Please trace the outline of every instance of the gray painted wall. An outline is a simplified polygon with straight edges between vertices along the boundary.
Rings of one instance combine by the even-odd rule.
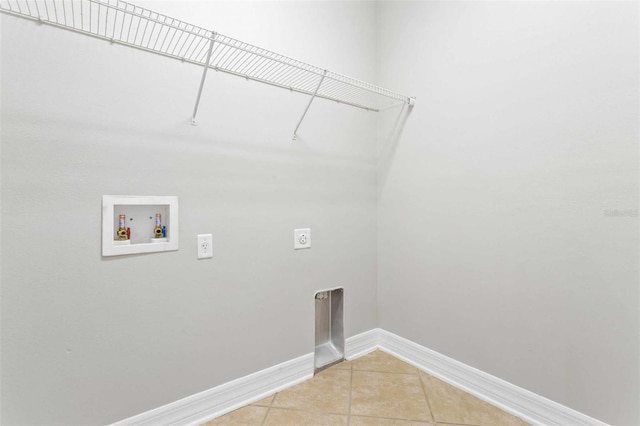
[[[387,113],[381,126],[378,245],[380,327],[602,420],[616,424],[639,425],[639,380],[638,217],[639,18],[637,2],[392,2],[379,5],[379,83],[417,95],[418,103],[403,127],[397,111]],[[617,209],[628,216],[610,216]]]
[[[369,2],[144,2],[144,6],[316,64],[418,96],[418,104],[409,117],[396,109],[377,115],[319,100],[313,105],[295,144],[289,138],[308,98],[218,73],[209,74],[196,127],[188,125],[201,69],[2,14],[2,201],[2,424],[99,424],[124,418],[313,351],[313,291],[343,284],[347,337],[378,326],[610,423],[638,424],[638,219],[606,215],[612,210],[638,209],[638,12],[635,3]],[[108,258],[100,256],[100,196],[104,194],[179,195],[181,248],[178,252]],[[295,252],[291,248],[293,227],[312,227],[313,249]],[[212,232],[215,258],[197,262],[195,234]]]
[[[301,127],[298,142],[291,142],[292,133],[309,97],[219,73],[209,73],[201,103],[198,127],[189,124],[201,75],[201,68],[3,14],[2,18],[2,424],[104,424],[125,418],[314,351],[314,291],[340,285],[345,287],[345,330],[347,337],[376,327],[376,185],[375,114],[321,100],[314,103]],[[372,3],[150,2],[147,7],[342,73],[372,80],[375,72],[375,9]],[[180,204],[180,251],[102,259],[101,255],[101,198],[102,194],[178,195]],[[214,259],[196,260],[196,234],[213,233]],[[293,251],[293,228],[310,226],[314,242],[311,250]]]

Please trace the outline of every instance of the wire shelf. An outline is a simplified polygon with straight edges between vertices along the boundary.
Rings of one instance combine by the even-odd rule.
[[[120,0],[0,0],[0,11],[17,15],[117,43],[188,62],[249,79],[369,110],[377,111],[399,103],[413,104],[413,98],[349,77],[323,69],[241,41]]]

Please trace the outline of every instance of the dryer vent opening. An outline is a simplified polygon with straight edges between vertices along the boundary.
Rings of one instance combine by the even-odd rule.
[[[342,287],[336,289],[320,291],[315,294],[315,343],[314,372],[318,372],[332,365],[344,360],[344,343],[343,310],[343,297],[344,291]]]

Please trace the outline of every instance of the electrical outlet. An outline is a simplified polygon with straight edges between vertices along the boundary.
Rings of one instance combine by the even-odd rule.
[[[197,259],[213,258],[212,247],[212,234],[198,234],[197,237]]]
[[[311,241],[310,228],[304,228],[302,229],[294,229],[294,249],[305,249],[311,247]]]

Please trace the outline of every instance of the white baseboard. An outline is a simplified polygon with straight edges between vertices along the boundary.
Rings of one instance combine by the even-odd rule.
[[[159,425],[184,426],[199,425],[243,406],[259,400],[308,379],[313,376],[314,362],[314,354],[310,353],[297,358],[249,375],[163,406],[123,420],[113,424],[112,426],[154,426]],[[345,344],[345,358],[353,359],[378,349],[379,329],[374,329],[346,339]]]
[[[345,357],[347,360],[351,360],[367,354],[379,348],[379,343],[380,329],[373,329],[345,339]]]
[[[313,354],[311,353],[243,377],[163,406],[123,420],[113,424],[112,426],[175,426],[198,425],[224,414],[306,380],[313,376]]]
[[[378,339],[380,349],[430,374],[534,425],[541,425],[550,426],[554,425],[563,426],[572,425],[605,426],[607,424],[510,383],[403,338],[379,328],[379,335]]]
[[[380,349],[430,374],[534,425],[557,426],[573,425],[606,426],[604,423],[481,371],[389,332],[378,328],[347,338],[345,344],[345,357],[350,360]],[[184,426],[198,425],[313,377],[314,355],[310,353],[163,406],[115,423],[111,426],[153,426],[157,425]]]

